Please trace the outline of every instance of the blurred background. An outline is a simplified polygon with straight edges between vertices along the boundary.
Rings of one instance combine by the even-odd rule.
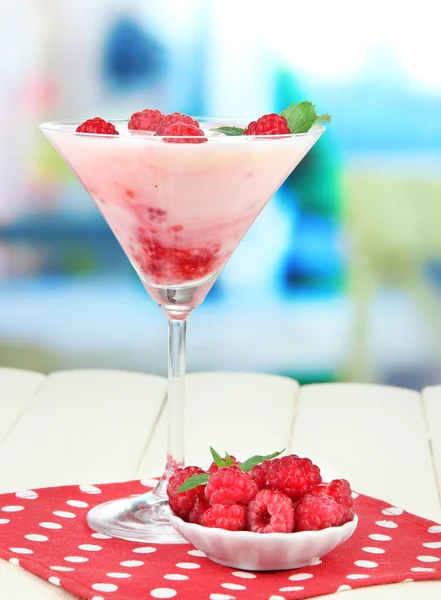
[[[344,380],[373,381],[418,388],[441,380],[441,90],[439,11],[433,1],[420,0],[417,6],[373,0],[363,4],[346,1],[316,2],[313,9],[305,3],[278,1],[178,0],[16,0],[4,9],[0,27],[2,50],[0,72],[0,365],[48,371],[63,368],[107,367],[165,373],[166,363],[166,319],[147,295],[125,256],[89,197],[39,131],[38,123],[59,118],[126,117],[146,107],[197,115],[259,116],[307,98],[316,103],[318,112],[330,112],[334,120],[323,137],[260,216],[225,269],[204,304],[192,316],[189,325],[188,364],[190,370],[252,370],[293,376],[303,382]]]

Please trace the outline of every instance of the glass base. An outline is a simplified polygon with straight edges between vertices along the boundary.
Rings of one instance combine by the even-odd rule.
[[[88,514],[87,518],[89,526],[97,532],[113,537],[136,542],[146,542],[160,544],[172,544],[189,543],[181,537],[171,525],[169,519],[170,511],[167,500],[153,491],[141,496],[110,501],[93,508]]]

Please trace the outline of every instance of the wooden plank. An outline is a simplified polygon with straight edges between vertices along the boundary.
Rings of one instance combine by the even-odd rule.
[[[78,597],[73,595],[59,587],[43,580],[19,567],[2,560],[0,560],[0,598],[10,600],[82,600]]]
[[[160,377],[126,372],[85,370],[81,371],[61,372],[50,375],[26,408],[18,422],[0,446],[0,492],[6,492],[18,489],[75,483],[93,483],[129,479],[134,477],[164,400],[166,392],[166,381]]]
[[[441,386],[427,387],[422,393],[424,407],[431,444],[432,458],[437,477],[438,491],[441,504]]]
[[[410,390],[374,385],[350,384],[306,385],[301,391],[292,450],[312,458],[322,467],[326,478],[343,477],[349,479],[356,490],[382,499],[427,518],[440,521],[441,511],[420,394]],[[412,473],[412,485],[409,485],[409,473]]]
[[[210,445],[222,452],[226,450],[242,460],[256,453],[270,453],[281,449],[289,443],[295,411],[296,398],[299,388],[298,383],[292,379],[271,375],[232,373],[197,373],[188,375],[186,387],[186,464],[208,464],[212,461],[208,450]],[[164,466],[166,451],[166,411],[164,411],[156,429],[152,442],[147,449],[140,471],[141,476],[160,474]]]
[[[46,377],[42,374],[30,371],[6,368],[0,368],[0,404],[1,408],[0,431],[0,443],[6,436],[19,418],[26,405],[44,382]]]
[[[441,582],[437,581],[423,581],[421,582],[410,582],[366,587],[353,590],[346,590],[343,596],[337,595],[343,600],[414,600],[421,597],[425,600],[439,600],[441,593]],[[332,596],[327,595],[318,597],[314,600],[329,600]]]

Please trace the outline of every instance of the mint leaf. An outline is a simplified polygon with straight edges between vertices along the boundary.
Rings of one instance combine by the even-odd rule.
[[[311,127],[317,123],[322,122],[331,122],[331,116],[326,113],[320,116],[316,113],[315,106],[309,101],[304,101],[299,103],[290,105],[290,106],[281,112],[281,116],[286,118],[291,133],[307,133]]]
[[[272,459],[278,456],[284,452],[285,448],[282,451],[276,452],[270,455],[263,456],[261,455],[256,455],[248,459],[239,466],[241,470],[246,472],[250,470],[255,466],[266,460]]]
[[[226,466],[225,460],[221,458],[221,457],[216,451],[213,447],[210,446],[210,451],[212,455],[214,461],[216,465],[220,468]]]
[[[226,466],[230,466],[233,465],[233,461],[231,457],[228,452],[225,451],[225,464]]]
[[[190,490],[201,485],[207,484],[209,479],[209,473],[202,473],[188,478],[176,491],[179,493]]]
[[[246,129],[233,126],[223,126],[218,128],[214,128],[213,131],[216,131],[224,134],[230,136],[238,136],[243,135],[243,134],[245,130]]]

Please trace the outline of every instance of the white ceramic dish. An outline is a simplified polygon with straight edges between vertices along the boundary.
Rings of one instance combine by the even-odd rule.
[[[181,536],[205,554],[208,558],[217,563],[232,568],[255,571],[280,570],[294,569],[307,566],[314,563],[350,538],[357,526],[358,522],[357,516],[350,522],[338,527],[333,527],[314,532],[308,531],[289,534],[280,533],[262,534],[244,531],[233,532],[216,528],[209,528],[186,522],[175,515],[171,515],[171,523]]]

